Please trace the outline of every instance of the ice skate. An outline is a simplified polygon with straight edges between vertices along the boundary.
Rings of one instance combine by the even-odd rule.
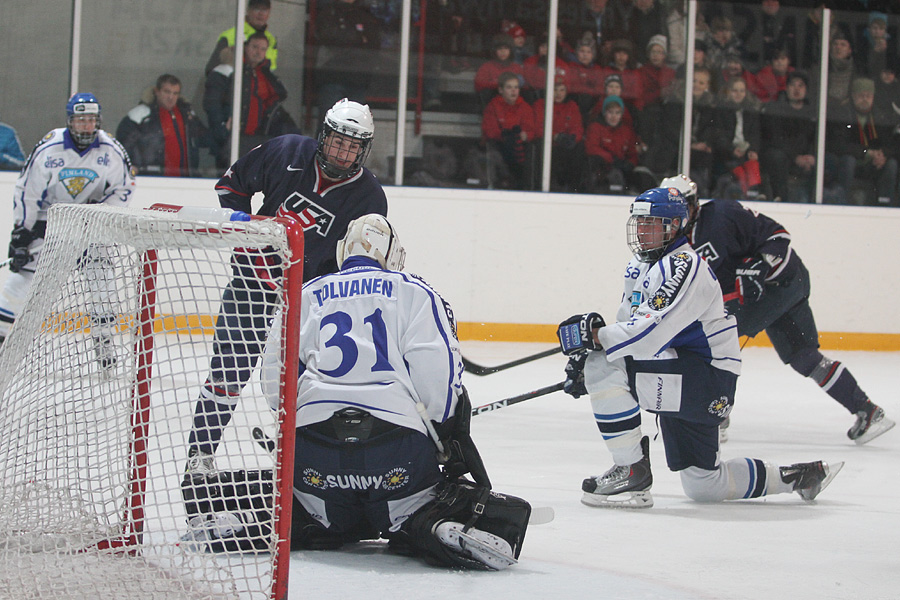
[[[231,512],[218,512],[220,513],[197,515],[188,520],[188,531],[180,537],[181,544],[195,552],[204,552],[210,550],[209,542],[232,537],[243,531],[244,526],[239,517]]]
[[[856,422],[847,432],[848,437],[858,445],[864,444],[879,436],[894,427],[896,423],[885,416],[883,409],[871,402],[867,401],[864,409],[856,413]]]
[[[113,370],[117,362],[117,358],[115,352],[115,348],[111,338],[106,335],[92,336],[92,338],[97,362],[104,373],[108,373]]]
[[[583,481],[582,486],[583,493],[582,503],[589,506],[623,508],[649,508],[653,506],[653,500],[650,491],[652,484],[652,475],[649,457],[649,438],[645,435],[641,440],[641,447],[644,457],[639,461],[631,465],[615,465],[602,475],[589,477]]]
[[[192,447],[189,451],[187,463],[185,469],[185,475],[189,476],[197,474],[204,475],[214,474],[217,472],[214,455],[203,452],[197,447]]]
[[[780,473],[782,480],[786,483],[793,483],[793,489],[807,502],[813,501],[830,483],[843,467],[843,462],[834,463],[830,465],[822,461],[817,461],[808,463],[801,463],[780,467]]]
[[[470,528],[466,531],[461,523],[446,520],[435,527],[435,533],[441,543],[453,549],[460,550],[467,556],[495,570],[501,570],[517,563],[510,545],[506,540],[494,534],[474,528]]]

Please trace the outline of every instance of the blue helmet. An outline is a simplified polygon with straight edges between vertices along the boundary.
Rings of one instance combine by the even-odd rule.
[[[663,256],[670,243],[680,236],[687,222],[688,216],[687,202],[681,192],[675,187],[655,188],[648,190],[636,197],[631,206],[631,215],[627,223],[627,241],[630,249],[641,262],[655,262]]]
[[[66,103],[67,127],[70,135],[77,146],[84,149],[95,141],[101,126],[101,106],[96,97],[91,93],[76,93]],[[90,120],[78,119],[83,116],[94,116],[93,127],[89,129]],[[77,119],[78,125],[74,126]]]

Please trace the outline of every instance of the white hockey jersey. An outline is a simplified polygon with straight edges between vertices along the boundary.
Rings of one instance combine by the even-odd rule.
[[[415,405],[421,400],[431,420],[441,423],[453,416],[462,386],[461,380],[463,368],[452,312],[448,304],[425,282],[413,275],[381,269],[374,260],[363,257],[351,257],[340,272],[316,278],[304,285],[301,310],[300,359],[306,367],[299,380],[297,426],[312,424],[329,418],[336,411],[346,407],[357,407],[383,420],[428,434]]]
[[[126,206],[131,201],[135,186],[135,178],[126,151],[113,137],[101,130],[93,144],[81,152],[77,150],[66,128],[59,128],[51,131],[35,146],[16,182],[13,207],[15,225],[32,230],[37,221],[46,220],[49,206],[59,203],[92,204],[104,203],[118,206]]]
[[[685,350],[699,354],[714,367],[739,375],[741,363],[736,319],[725,311],[721,289],[709,265],[695,254],[686,239],[656,263],[645,263],[632,258],[625,270],[623,299],[617,314],[617,321],[600,329],[597,336],[610,360],[628,356],[642,360],[664,358],[673,351]]]

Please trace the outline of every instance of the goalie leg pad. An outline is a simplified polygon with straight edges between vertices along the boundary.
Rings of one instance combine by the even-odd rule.
[[[202,529],[212,552],[269,550],[272,508],[270,502],[273,495],[273,475],[271,470],[240,471],[224,471],[206,474],[200,473],[186,474],[182,481],[181,489],[190,528],[194,531]]]
[[[455,568],[485,570],[495,570],[512,563],[520,554],[531,511],[530,503],[520,498],[497,493],[466,480],[461,479],[443,484],[435,500],[416,512],[404,525],[401,531],[409,546],[431,564]],[[511,558],[501,560],[495,553],[503,554],[508,543]],[[482,542],[468,547],[470,537]],[[461,526],[448,527],[440,528],[447,521]],[[462,543],[455,542],[449,538],[462,538]],[[480,546],[493,546],[493,551],[489,548],[476,549]],[[441,540],[442,534],[451,544]]]

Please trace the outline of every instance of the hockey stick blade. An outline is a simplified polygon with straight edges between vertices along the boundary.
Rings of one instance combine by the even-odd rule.
[[[269,452],[274,452],[276,447],[275,441],[268,437],[260,427],[254,427],[251,433],[254,440],[265,450]]]
[[[543,506],[539,507],[532,507],[531,513],[528,522],[529,525],[541,525],[549,523],[553,521],[555,517],[555,512],[553,508],[549,506]]]
[[[491,374],[556,354],[560,352],[559,347],[555,347],[536,354],[528,356],[506,363],[492,367],[488,367],[476,364],[463,357],[462,358],[465,371],[477,376],[482,376]]]
[[[477,407],[472,408],[472,416],[496,410],[521,402],[562,390],[565,382],[559,382],[559,383],[541,388],[522,394],[516,396]]]

